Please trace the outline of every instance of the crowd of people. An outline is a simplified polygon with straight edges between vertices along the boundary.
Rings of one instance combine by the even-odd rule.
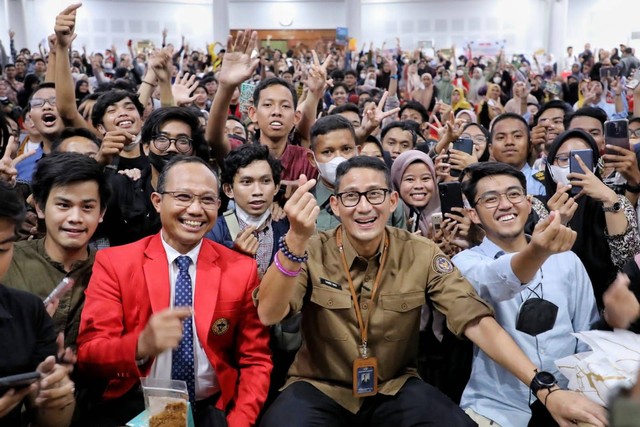
[[[17,50],[11,30],[8,50],[0,44],[0,329],[5,348],[0,359],[0,377],[36,372],[33,381],[0,388],[0,426],[122,426],[146,409],[140,378],[184,380],[196,426],[498,426],[609,425],[608,411],[567,386],[554,361],[589,349],[571,334],[592,329],[640,329],[640,237],[637,216],[640,191],[640,63],[630,46],[592,51],[589,44],[576,56],[570,46],[564,58],[515,55],[478,56],[469,47],[436,51],[432,58],[421,51],[363,45],[360,51],[321,41],[312,47],[299,43],[282,53],[248,29],[202,50],[172,46],[163,32],[161,48],[118,53],[115,47],[90,55],[73,47],[81,5],[76,3],[59,12],[46,48]]]

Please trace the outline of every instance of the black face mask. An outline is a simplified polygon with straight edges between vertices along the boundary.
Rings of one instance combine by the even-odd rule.
[[[148,157],[151,164],[160,174],[166,165],[170,160],[178,155],[178,153],[170,153],[161,156],[154,153],[150,150]]]
[[[519,310],[516,322],[516,329],[532,336],[536,336],[552,329],[557,318],[558,308],[554,303],[540,298],[528,298],[521,306]]]

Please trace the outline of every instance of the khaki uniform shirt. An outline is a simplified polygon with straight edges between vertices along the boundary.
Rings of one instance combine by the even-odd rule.
[[[52,260],[45,252],[44,239],[19,241],[15,244],[13,259],[9,270],[3,280],[4,285],[32,293],[44,300],[65,276],[69,276],[75,280],[74,287],[62,297],[57,310],[53,317],[56,334],[64,331],[65,341],[65,347],[70,346],[75,348],[85,296],[84,292],[91,276],[96,251],[89,250],[89,255],[87,259],[75,263],[69,273],[65,272],[63,265]]]
[[[379,394],[395,395],[409,378],[418,376],[416,368],[420,314],[428,296],[434,307],[446,316],[449,329],[460,337],[470,322],[494,314],[489,305],[478,297],[473,288],[432,241],[413,235],[406,231],[386,226],[390,242],[386,261],[374,303],[370,300],[371,292],[379,266],[383,245],[371,260],[358,256],[343,231],[344,251],[364,319],[369,314],[368,343],[370,355],[378,359]],[[337,244],[334,229],[311,238],[308,247],[309,259],[302,267],[290,305],[292,314],[302,310],[302,329],[304,340],[289,371],[289,379],[285,387],[296,381],[307,381],[353,413],[357,413],[363,402],[363,398],[352,397],[353,361],[359,357],[360,334],[347,279]]]

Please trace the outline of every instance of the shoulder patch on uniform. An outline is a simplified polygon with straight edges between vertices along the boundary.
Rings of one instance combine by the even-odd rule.
[[[533,175],[534,179],[535,179],[540,182],[544,182],[545,180],[545,176],[544,171],[538,171]]]
[[[433,269],[438,273],[446,274],[447,273],[451,273],[453,270],[453,265],[447,257],[443,255],[438,255],[434,257],[432,265]]]

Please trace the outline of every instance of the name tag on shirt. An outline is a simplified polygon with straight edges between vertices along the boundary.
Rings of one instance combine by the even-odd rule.
[[[338,290],[342,290],[342,286],[334,282],[328,280],[324,278],[320,278],[320,283],[322,284]]]

